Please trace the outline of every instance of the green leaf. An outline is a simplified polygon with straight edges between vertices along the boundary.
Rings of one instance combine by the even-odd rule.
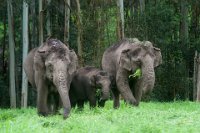
[[[142,76],[142,72],[140,68],[138,68],[135,72],[134,74],[129,75],[129,78],[140,78]]]

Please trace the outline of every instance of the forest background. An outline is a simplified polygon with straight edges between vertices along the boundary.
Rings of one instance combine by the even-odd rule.
[[[0,89],[0,107],[17,107],[24,106],[24,96],[28,92],[28,98],[25,106],[35,106],[36,93],[32,89],[24,90],[23,66],[23,60],[29,50],[40,45],[49,36],[55,37],[66,43],[75,50],[79,58],[79,62],[82,66],[89,65],[100,67],[102,55],[105,49],[114,43],[124,38],[137,38],[142,41],[147,40],[151,41],[155,46],[160,48],[162,52],[163,63],[160,67],[156,69],[156,83],[153,91],[150,97],[144,98],[147,100],[163,101],[184,100],[196,100],[196,90],[195,83],[193,79],[194,75],[194,58],[195,52],[200,50],[200,0],[72,0],[74,1],[66,0],[0,0]]]

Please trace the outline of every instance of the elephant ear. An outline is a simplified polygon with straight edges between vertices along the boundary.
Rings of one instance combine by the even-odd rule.
[[[162,65],[162,59],[161,50],[158,48],[154,47],[154,53],[155,57],[154,62],[154,67],[156,67],[160,65],[161,63]]]
[[[123,50],[121,54],[119,63],[120,67],[121,67],[129,71],[131,71],[132,68],[136,69],[135,68],[135,67],[140,65],[140,63],[139,59],[141,55],[140,56],[141,49],[139,46],[138,48],[130,49]]]
[[[96,75],[92,75],[89,79],[90,80],[90,84],[91,86],[95,86],[96,84]]]
[[[41,53],[45,53],[49,48],[49,47],[46,42],[44,43],[38,48],[38,52]]]
[[[129,72],[131,69],[131,62],[130,57],[128,53],[130,50],[131,49],[125,49],[127,50],[123,50],[120,57],[119,63],[120,67],[121,67],[128,70]]]
[[[91,77],[92,86],[93,85],[99,85],[100,83],[100,82],[104,76],[99,73],[97,73],[97,74]]]
[[[68,69],[69,74],[72,74],[77,70],[78,66],[78,59],[76,53],[75,54],[74,50],[70,50],[69,54],[70,62]]]
[[[93,86],[95,86],[100,83],[98,82],[100,81],[102,76],[102,72],[100,71],[101,72],[97,72],[94,76],[93,74],[90,78],[90,84]]]

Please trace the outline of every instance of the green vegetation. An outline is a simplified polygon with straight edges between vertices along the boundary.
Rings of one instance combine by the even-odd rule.
[[[58,115],[47,117],[39,117],[36,113],[36,108],[22,109],[12,109],[14,110],[2,109],[0,111],[0,132],[3,133],[34,133],[47,133],[45,132],[52,133],[62,132],[83,133],[81,132],[88,133],[88,132],[95,133],[101,132],[104,133],[124,133],[133,132],[137,133],[141,132],[146,133],[154,133],[167,132],[171,133],[176,132],[199,132],[200,126],[200,104],[198,103],[190,102],[182,102],[160,103],[152,102],[146,103],[142,102],[139,107],[131,107],[122,103],[120,108],[116,110],[112,108],[112,102],[107,102],[105,108],[97,108],[90,110],[88,105],[86,105],[83,111],[72,110],[71,115],[67,120],[62,120],[62,115]]]
[[[129,78],[140,78],[142,74],[142,72],[140,68],[136,70],[134,74],[129,75]]]

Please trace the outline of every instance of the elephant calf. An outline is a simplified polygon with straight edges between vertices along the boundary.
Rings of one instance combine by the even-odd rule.
[[[98,99],[98,106],[104,107],[105,101],[109,98],[109,94],[110,84],[111,84],[110,79],[106,72],[97,68],[87,66],[89,67],[84,67],[77,70],[72,80],[71,86],[70,88],[69,95],[72,107],[78,106],[78,108],[83,108],[84,104],[84,102],[89,101],[90,107],[94,107],[96,106],[96,102]],[[101,97],[96,96],[99,94],[100,96]]]

